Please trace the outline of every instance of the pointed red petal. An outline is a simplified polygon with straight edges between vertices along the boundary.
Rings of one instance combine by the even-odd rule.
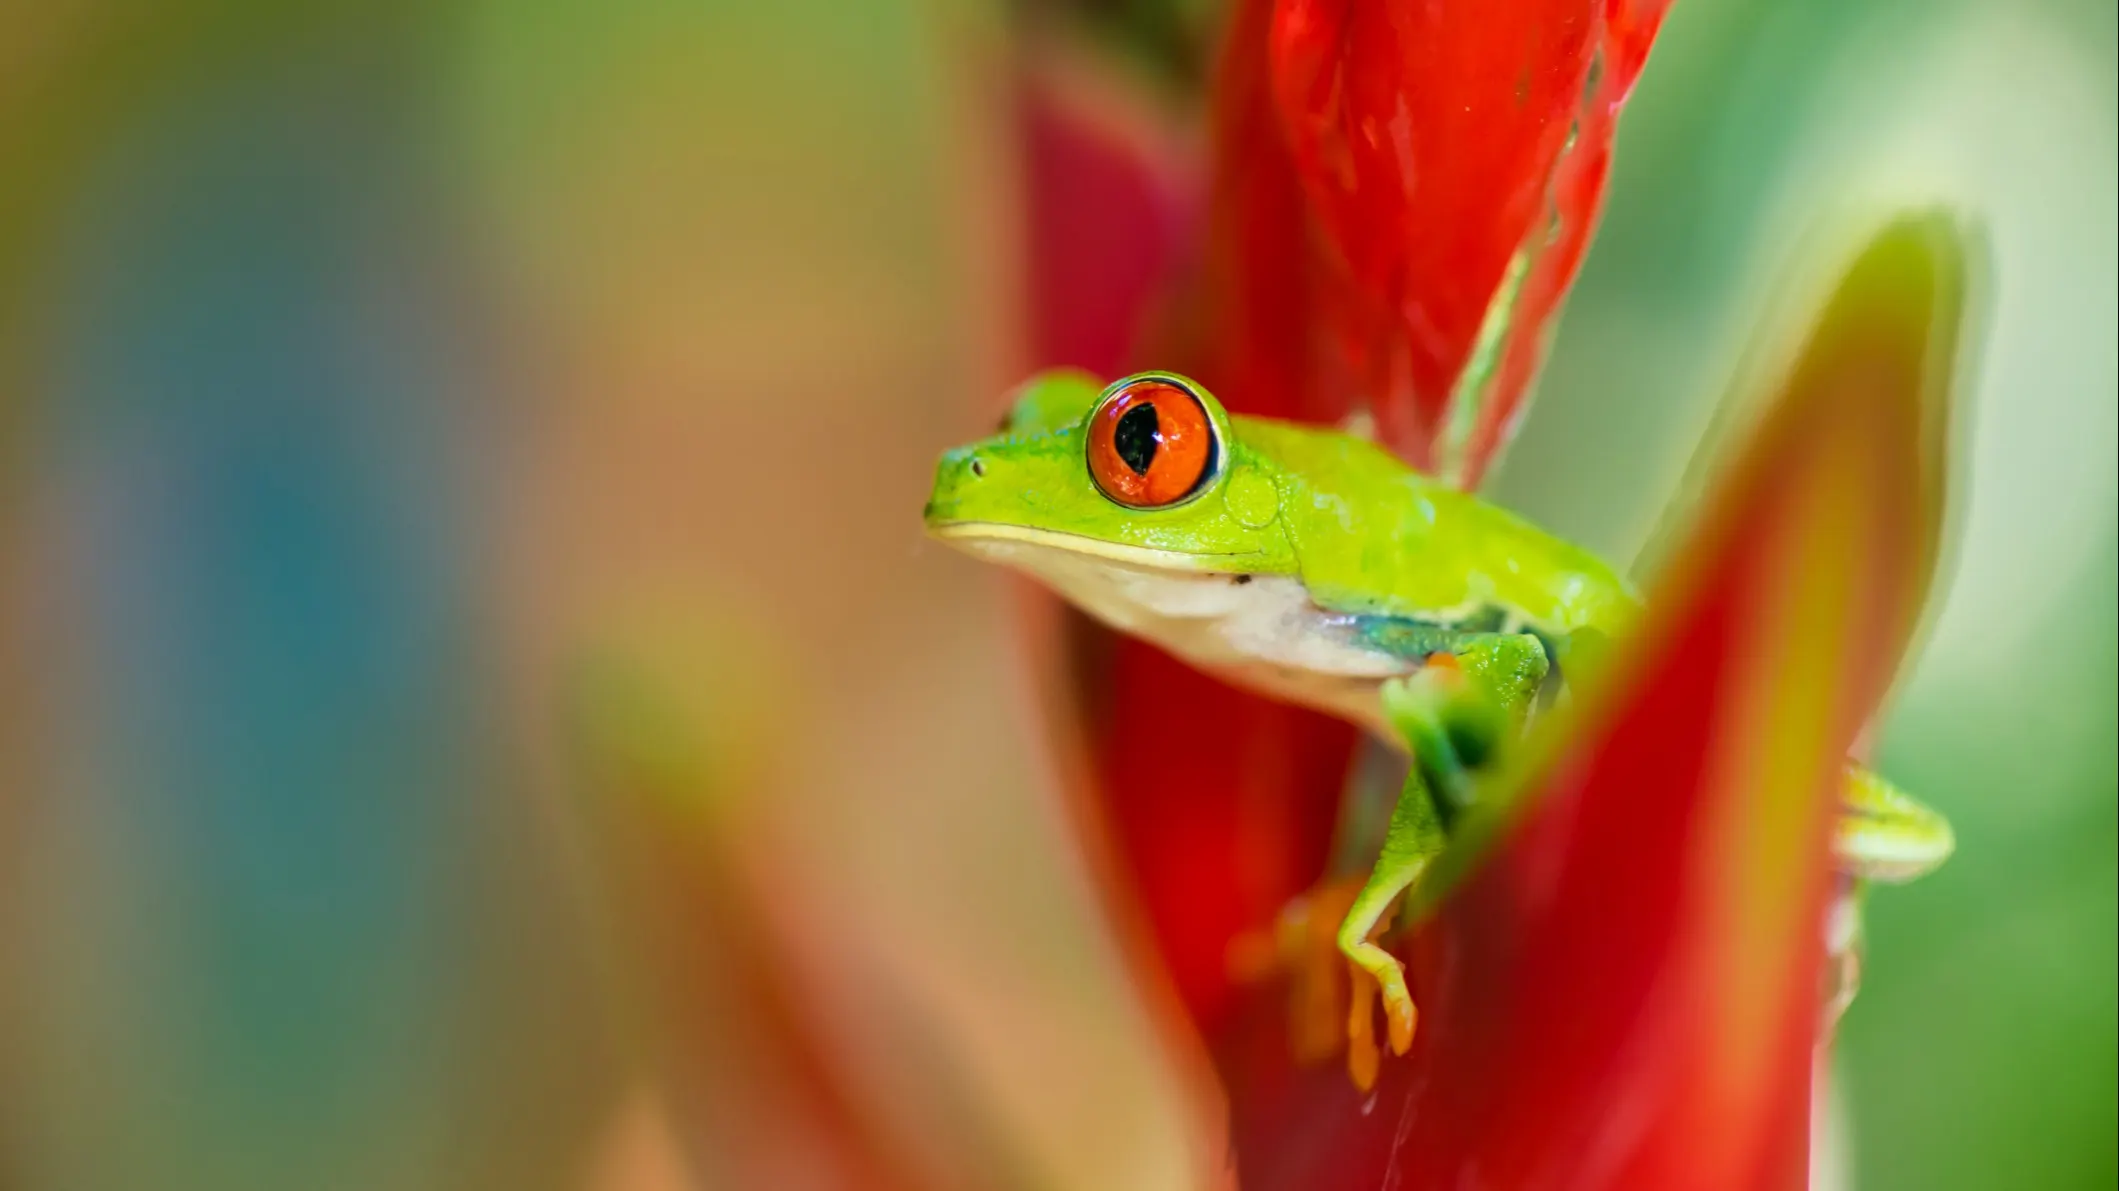
[[[1335,301],[1326,312],[1343,376],[1315,375],[1311,383],[1347,383],[1373,406],[1384,438],[1411,462],[1471,488],[1514,426],[1551,322],[1585,251],[1604,190],[1616,113],[1636,78],[1667,2],[1595,5],[1578,0],[1521,0],[1403,5],[1344,0],[1281,0],[1269,32],[1272,87],[1308,203],[1328,244]]]
[[[1532,256],[1497,349],[1490,381],[1484,389],[1459,390],[1456,399],[1468,403],[1466,410],[1450,412],[1452,432],[1439,448],[1438,471],[1459,487],[1474,491],[1520,422],[1557,313],[1581,264],[1597,222],[1608,177],[1617,117],[1642,67],[1669,0],[1607,4],[1601,69],[1580,110],[1573,143],[1556,165],[1551,184],[1552,223],[1547,244]]]
[[[1335,330],[1389,440],[1428,467],[1449,396],[1511,259],[1544,209],[1548,180],[1565,146],[1593,51],[1596,25],[1582,0],[1492,0],[1477,4],[1394,5],[1343,0],[1287,0],[1278,6],[1270,43],[1273,84],[1306,194],[1354,296]]]

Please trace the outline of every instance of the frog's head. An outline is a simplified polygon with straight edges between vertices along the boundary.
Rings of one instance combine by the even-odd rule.
[[[929,533],[978,556],[1029,571],[1085,604],[1083,582],[1124,585],[1127,576],[1210,577],[1225,584],[1231,576],[1294,573],[1295,561],[1279,510],[1282,487],[1274,464],[1234,440],[1227,411],[1200,385],[1171,373],[1142,373],[1101,388],[1087,373],[1065,371],[1042,374],[1023,385],[999,434],[945,453],[924,515]]]

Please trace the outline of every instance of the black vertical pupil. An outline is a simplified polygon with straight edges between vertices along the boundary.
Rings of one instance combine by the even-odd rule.
[[[1137,475],[1146,476],[1159,445],[1159,420],[1154,404],[1143,401],[1120,416],[1114,432],[1114,445],[1119,458]]]

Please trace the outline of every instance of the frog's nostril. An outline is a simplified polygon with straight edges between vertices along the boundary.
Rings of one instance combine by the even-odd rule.
[[[969,461],[969,470],[973,478],[982,478],[985,474],[985,465],[978,457],[974,456]]]

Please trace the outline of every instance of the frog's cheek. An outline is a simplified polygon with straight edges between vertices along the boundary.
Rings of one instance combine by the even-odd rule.
[[[1240,471],[1229,479],[1223,499],[1226,510],[1233,519],[1247,528],[1257,530],[1270,526],[1277,517],[1279,500],[1278,490],[1269,480],[1252,471]]]

